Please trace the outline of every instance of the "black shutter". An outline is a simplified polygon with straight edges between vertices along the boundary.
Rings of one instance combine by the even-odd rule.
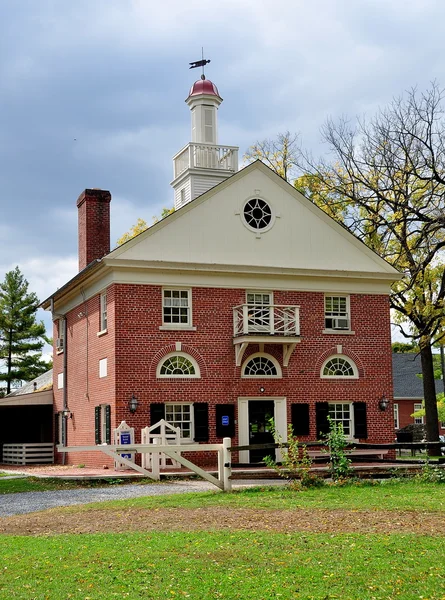
[[[61,434],[62,436],[61,445],[66,447],[67,443],[67,418],[65,417],[61,414],[60,417],[62,420]]]
[[[101,407],[96,405],[95,410],[95,443],[97,444],[101,444],[101,434],[100,419]]]
[[[161,403],[151,403],[150,408],[150,425],[153,425],[159,422],[160,420],[165,419],[165,404]],[[160,428],[157,428],[150,433],[160,433]]]
[[[320,435],[329,433],[329,424],[328,420],[329,410],[329,406],[328,402],[316,402],[316,437],[319,439]]]
[[[105,416],[106,436],[106,443],[109,444],[111,443],[111,406],[106,404],[105,409]]]
[[[221,438],[226,437],[235,437],[235,424],[234,420],[235,414],[235,404],[219,404],[215,406],[216,420],[216,436]]]
[[[354,423],[355,427],[354,438],[366,439],[368,437],[367,432],[367,419],[366,402],[353,402],[354,416]]]
[[[194,413],[194,428],[195,430],[194,441],[199,442],[208,442],[209,436],[208,404],[209,403],[193,403]]]
[[[309,403],[296,403],[291,405],[291,422],[294,436],[304,436],[309,435]]]
[[[55,413],[54,416],[54,441],[55,445],[59,445],[61,443],[60,436],[60,421],[61,417],[60,413]]]

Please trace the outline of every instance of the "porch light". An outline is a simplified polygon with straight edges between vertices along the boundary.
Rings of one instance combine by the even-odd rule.
[[[66,418],[72,418],[72,413],[68,409],[64,409],[62,412],[62,416]]]
[[[130,399],[128,406],[129,410],[131,413],[135,413],[137,409],[139,403],[137,398],[133,393]]]
[[[389,401],[386,397],[384,393],[383,395],[379,401],[379,409],[382,411],[386,411],[389,405]]]

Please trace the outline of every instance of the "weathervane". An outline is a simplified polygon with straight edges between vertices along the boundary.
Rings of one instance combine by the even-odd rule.
[[[202,67],[202,72],[201,79],[205,80],[205,76],[204,69],[205,65],[211,62],[210,58],[209,60],[204,59],[203,47],[202,49],[202,59],[198,61],[191,62],[189,63],[190,67],[188,68],[192,69],[195,68]]]

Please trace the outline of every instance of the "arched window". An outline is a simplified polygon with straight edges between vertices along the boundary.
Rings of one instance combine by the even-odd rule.
[[[321,378],[358,378],[358,371],[356,366],[352,360],[344,356],[337,355],[335,356],[331,356],[323,365],[321,371]]]
[[[175,352],[176,353],[171,353],[164,357],[162,359],[159,363],[157,369],[157,378],[200,378],[200,371],[199,366],[193,357],[185,353]]]
[[[270,377],[281,378],[282,374],[280,366],[277,360],[273,357],[269,355],[265,355],[264,353],[258,353],[248,357],[244,363],[241,370],[243,378],[258,377]]]

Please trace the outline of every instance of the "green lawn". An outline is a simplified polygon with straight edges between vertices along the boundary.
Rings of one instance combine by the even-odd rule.
[[[0,598],[31,600],[95,600],[119,598],[157,600],[172,598],[246,600],[292,599],[311,600],[445,600],[445,541],[439,536],[407,534],[317,534],[309,532],[287,533],[264,531],[260,520],[257,532],[232,530],[200,532],[174,532],[174,510],[209,506],[281,509],[303,508],[326,509],[341,509],[364,510],[415,510],[412,519],[422,518],[422,511],[445,512],[445,485],[406,481],[387,480],[379,484],[352,485],[322,488],[297,492],[287,488],[251,489],[230,494],[214,492],[140,498],[124,501],[100,503],[93,506],[110,509],[136,507],[152,509],[169,507],[172,532],[63,535],[34,537],[0,536]],[[75,523],[77,511],[91,511],[91,506],[60,508],[68,522]]]
[[[71,489],[86,487],[106,487],[110,485],[115,485],[132,483],[136,485],[146,483],[155,483],[150,479],[139,479],[131,481],[122,479],[117,479],[77,480],[67,480],[55,478],[22,477],[22,478],[4,480],[0,479],[0,495],[23,492],[44,491]]]
[[[414,599],[442,600],[445,596],[444,588],[445,578],[443,539],[426,536],[394,535],[346,535],[286,534],[235,532],[173,533],[58,536],[50,538],[4,538],[0,546],[0,597],[27,600],[62,599],[89,600],[119,598],[160,600],[169,598],[266,600],[270,598],[316,600],[340,598],[347,600]]]
[[[217,505],[266,509],[289,509],[296,508],[337,509],[408,510],[445,511],[445,484],[421,483],[408,478],[407,480],[384,480],[378,483],[363,482],[362,484],[353,484],[342,486],[327,486],[295,492],[288,487],[269,487],[266,491],[256,488],[248,488],[228,494],[217,492],[207,492],[179,495],[139,497],[129,500],[100,503],[101,508],[135,507],[156,509],[157,507],[180,508],[194,508]],[[88,510],[88,506],[75,509]]]

